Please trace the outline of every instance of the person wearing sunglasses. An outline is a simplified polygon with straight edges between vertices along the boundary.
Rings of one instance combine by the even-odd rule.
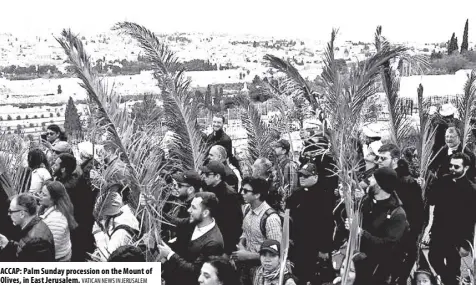
[[[35,197],[29,194],[24,193],[16,196],[11,200],[8,213],[14,225],[21,228],[20,235],[18,241],[10,240],[0,233],[0,242],[1,254],[12,258],[8,261],[29,262],[55,262],[55,248],[53,235],[47,225],[37,215],[37,201]]]
[[[442,282],[447,285],[458,284],[457,277],[461,275],[460,269],[461,265],[461,257],[465,257],[469,255],[470,249],[470,244],[473,240],[475,220],[474,210],[476,203],[475,195],[476,191],[476,187],[470,180],[468,173],[471,163],[471,159],[464,153],[456,153],[451,156],[449,165],[450,169],[450,174],[437,179],[432,185],[431,190],[428,194],[428,202],[430,206],[430,211],[429,224],[425,230],[423,241],[429,244],[429,260],[436,273],[441,276]]]
[[[222,163],[215,161],[211,161],[204,166],[200,167],[202,178],[204,184],[203,191],[215,193],[219,202],[217,212],[215,216],[217,224],[221,231],[222,232],[225,246],[225,254],[230,255],[236,248],[236,246],[242,233],[243,213],[241,207],[243,198],[231,188],[224,180],[226,174],[225,167]]]
[[[334,280],[334,274],[330,257],[333,247],[334,219],[333,217],[334,199],[334,191],[327,189],[320,184],[318,173],[318,169],[314,163],[307,163],[298,171],[300,188],[291,195],[286,201],[286,205],[290,210],[290,216],[292,220],[292,224],[290,224],[290,238],[293,242],[290,252],[290,260],[295,263],[295,270],[294,272],[302,284],[309,282],[313,284],[320,284]],[[316,276],[315,272],[319,272],[319,276]]]

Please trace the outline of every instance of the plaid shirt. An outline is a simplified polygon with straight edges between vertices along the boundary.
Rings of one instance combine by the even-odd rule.
[[[267,209],[272,208],[265,202],[264,202],[254,210],[250,210],[244,218],[243,225],[243,233],[241,239],[246,239],[246,250],[252,252],[259,252],[260,247],[262,243],[265,239],[273,239],[281,242],[282,232],[281,220],[279,216],[274,214],[270,215],[266,220],[266,233],[267,237],[263,237],[260,226],[261,220]]]

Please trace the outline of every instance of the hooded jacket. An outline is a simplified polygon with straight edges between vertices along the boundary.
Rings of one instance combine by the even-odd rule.
[[[396,193],[393,191],[388,199],[378,201],[367,195],[363,198],[362,205],[362,220],[361,243],[361,251],[369,256],[379,256],[386,258],[391,254],[409,226],[408,225],[406,214],[402,206],[403,204]]]

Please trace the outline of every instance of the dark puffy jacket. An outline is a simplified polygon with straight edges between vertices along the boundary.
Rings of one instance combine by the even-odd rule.
[[[10,241],[7,246],[2,251],[11,253],[8,255],[13,257],[13,259],[9,261],[28,262],[55,262],[55,254],[54,239],[52,234],[48,227],[39,217],[35,217],[20,231],[20,238],[18,242],[14,241]]]

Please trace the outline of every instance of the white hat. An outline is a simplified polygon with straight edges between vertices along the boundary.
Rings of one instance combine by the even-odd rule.
[[[451,103],[447,103],[447,104],[442,105],[440,110],[440,114],[445,117],[448,116],[454,115],[457,110],[456,109]]]
[[[430,114],[428,115],[432,115],[436,113],[437,111],[437,107],[435,106],[430,106],[429,109],[428,113]]]
[[[381,137],[381,131],[379,125],[375,124],[370,124],[365,126],[364,125],[363,130],[362,129],[364,135],[371,138],[376,137]]]
[[[92,158],[93,156],[93,151],[94,147],[92,143],[87,141],[85,141],[78,144],[78,148],[80,155],[86,158]]]
[[[375,141],[369,144],[369,148],[371,149],[374,154],[378,154],[380,147],[382,147],[383,143],[379,140],[377,141]]]

